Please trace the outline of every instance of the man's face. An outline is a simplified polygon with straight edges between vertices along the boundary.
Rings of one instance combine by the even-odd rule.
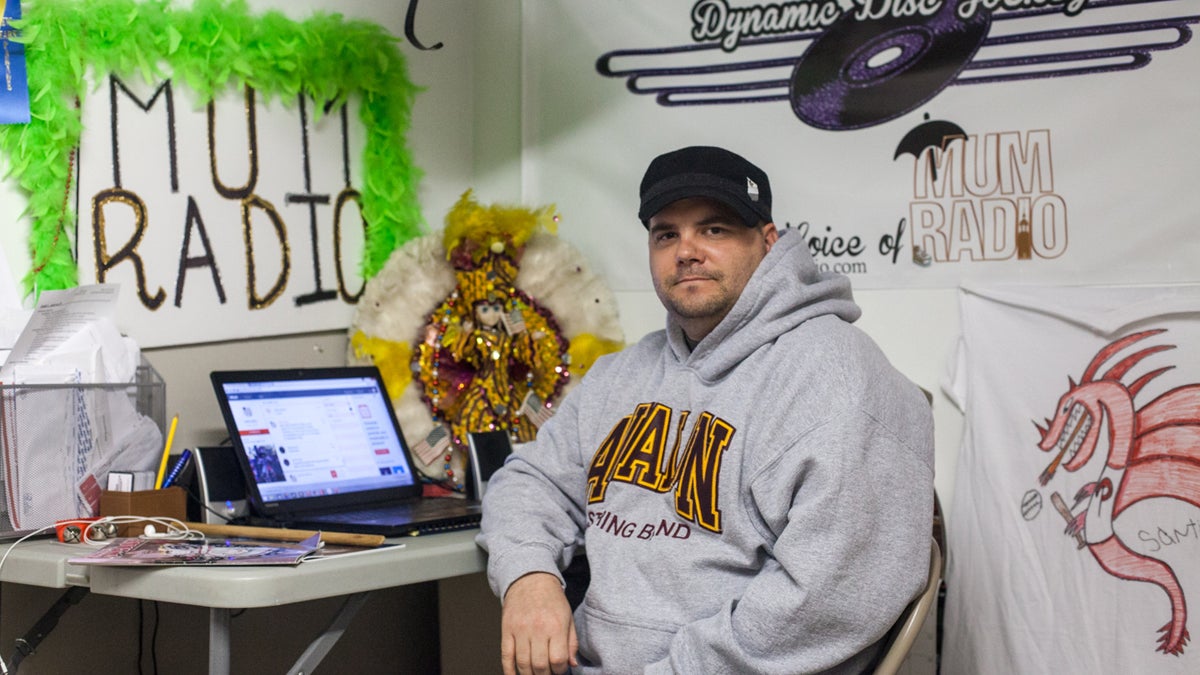
[[[734,305],[760,262],[779,236],[773,222],[757,227],[744,226],[733,211],[719,202],[706,198],[687,198],[672,203],[650,218],[649,225],[649,256],[651,273],[658,298],[692,341],[700,341],[721,321]]]

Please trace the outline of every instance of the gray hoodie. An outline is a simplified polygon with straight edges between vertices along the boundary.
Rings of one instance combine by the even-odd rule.
[[[489,553],[489,580],[500,598],[514,580],[532,571],[558,572],[584,544],[592,571],[587,596],[575,613],[582,673],[771,673],[862,672],[878,652],[880,639],[921,586],[927,571],[933,506],[932,412],[922,392],[894,369],[871,339],[850,324],[860,316],[846,277],[818,271],[801,236],[785,232],[770,250],[727,317],[690,352],[675,323],[596,363],[541,431],[494,476],[485,495],[480,543]]]

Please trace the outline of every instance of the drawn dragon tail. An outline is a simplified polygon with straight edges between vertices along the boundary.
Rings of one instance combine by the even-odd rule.
[[[1156,559],[1138,554],[1128,549],[1113,535],[1103,541],[1089,545],[1089,549],[1102,568],[1112,575],[1125,580],[1149,582],[1162,588],[1170,599],[1172,611],[1171,620],[1159,630],[1164,634],[1159,637],[1159,651],[1175,655],[1181,654],[1189,639],[1186,623],[1187,616],[1186,603],[1181,587],[1171,567]]]

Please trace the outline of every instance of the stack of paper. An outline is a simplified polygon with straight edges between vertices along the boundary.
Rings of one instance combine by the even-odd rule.
[[[112,470],[153,471],[163,445],[160,423],[140,413],[129,392],[142,357],[134,341],[121,335],[115,325],[117,285],[95,285],[44,293],[0,370],[0,443],[3,449],[5,511],[14,531],[42,527],[60,519],[95,515],[106,474]]]

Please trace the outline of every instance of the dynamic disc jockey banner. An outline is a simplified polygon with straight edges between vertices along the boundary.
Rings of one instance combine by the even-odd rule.
[[[1195,280],[1200,239],[1193,234],[1200,214],[1200,126],[1193,121],[1200,104],[1200,47],[1192,39],[1200,7],[1185,0],[806,0],[770,3],[741,0],[567,0],[524,3],[527,199],[555,202],[565,216],[562,236],[596,255],[616,290],[648,289],[644,260],[627,254],[644,236],[636,220],[638,182],[648,161],[659,152],[690,144],[723,144],[762,165],[772,178],[777,225],[805,233],[820,264],[850,275],[858,287],[948,287],[966,280],[1036,281],[1043,283],[1139,283]]]

